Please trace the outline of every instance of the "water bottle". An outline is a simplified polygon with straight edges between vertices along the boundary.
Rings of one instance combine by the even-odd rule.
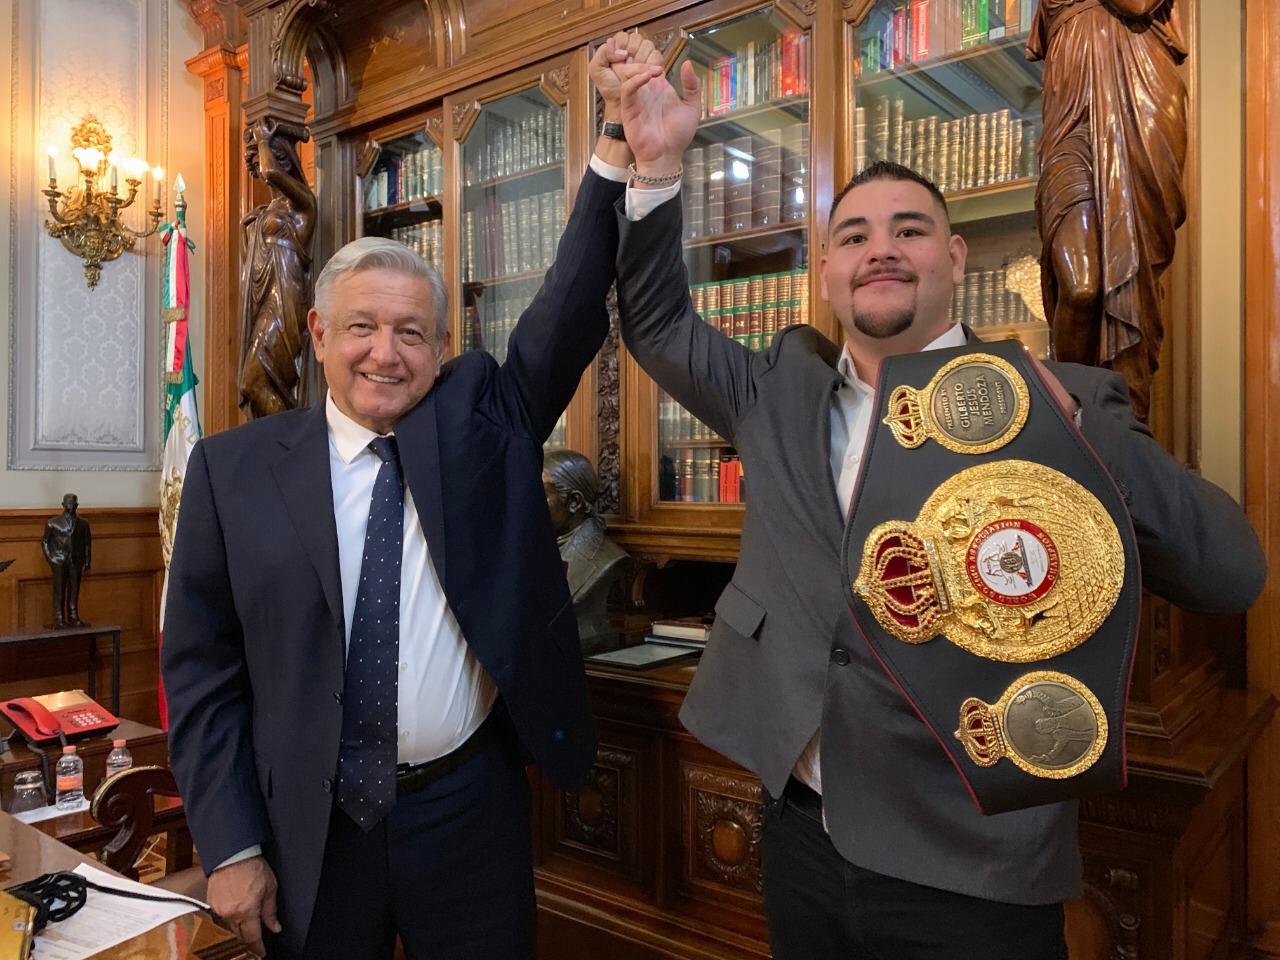
[[[67,745],[63,747],[63,754],[56,764],[56,805],[58,809],[66,810],[78,808],[84,799],[83,786],[83,760],[77,755],[75,746]]]
[[[132,764],[132,758],[130,753],[127,749],[125,739],[114,739],[113,748],[106,759],[105,775],[108,778],[115,774],[130,768]]]

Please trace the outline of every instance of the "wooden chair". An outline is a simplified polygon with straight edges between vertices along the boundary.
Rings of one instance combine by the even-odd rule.
[[[180,797],[173,773],[165,766],[140,766],[123,771],[104,780],[95,791],[91,805],[91,815],[103,826],[116,830],[116,834],[104,847],[100,856],[105,865],[123,875],[136,880],[138,876],[135,864],[150,836],[173,828],[157,821],[155,797]],[[154,886],[204,901],[206,892],[206,879],[201,868],[189,866],[189,858],[185,867],[166,874]],[[170,850],[167,858],[170,864],[174,863],[174,851]],[[171,831],[170,843],[176,839]]]

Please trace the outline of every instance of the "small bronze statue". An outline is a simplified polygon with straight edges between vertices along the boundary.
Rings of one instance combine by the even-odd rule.
[[[590,461],[581,454],[570,450],[555,450],[546,454],[544,461],[543,486],[562,558],[567,564],[566,574],[578,623],[581,646],[584,656],[620,648],[622,639],[610,625],[606,610],[607,594],[629,555],[605,537],[605,524],[598,514],[599,481]]]
[[[75,494],[66,494],[62,499],[63,512],[49,519],[45,526],[42,543],[44,555],[52,570],[53,598],[53,629],[70,626],[85,626],[78,613],[79,594],[83,572],[91,567],[91,533],[89,523],[77,515],[78,499]]]
[[[316,219],[316,199],[304,175],[296,144],[309,136],[305,127],[268,117],[254,122],[244,131],[246,165],[251,175],[270,188],[271,201],[255,208],[243,221],[244,251],[241,278],[241,319],[244,326],[239,388],[241,408],[253,419],[299,406],[297,391],[307,339],[306,318],[309,306],[310,245]]]
[[[1043,129],[1039,150],[1041,168],[1035,201],[1042,242],[1043,295],[1056,359],[1109,367],[1127,378],[1136,415],[1146,421],[1163,334],[1160,278],[1174,257],[1175,233],[1186,215],[1183,175],[1187,144],[1187,92],[1178,66],[1188,57],[1175,0],[1041,0],[1036,10],[1027,47],[1027,59],[1043,61]]]

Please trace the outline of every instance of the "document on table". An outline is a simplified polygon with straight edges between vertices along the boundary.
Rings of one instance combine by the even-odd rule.
[[[196,907],[185,902],[165,903],[120,897],[90,888],[84,907],[66,920],[49,925],[35,940],[33,954],[34,960],[84,960],[110,947],[138,936],[179,916],[195,911]],[[86,864],[82,864],[73,871],[100,885],[153,896],[166,896],[165,891],[116,876]]]

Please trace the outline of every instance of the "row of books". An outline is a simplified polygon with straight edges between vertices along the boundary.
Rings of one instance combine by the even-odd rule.
[[[950,306],[950,316],[953,321],[965,323],[974,328],[1035,324],[1039,322],[1020,293],[1008,288],[1007,281],[1008,263],[996,268],[967,271],[963,283],[956,287]]]
[[[440,219],[392,229],[389,234],[390,238],[395,240],[410,248],[439,271],[443,270],[443,225]]]
[[[744,503],[746,499],[746,485],[740,458],[735,454],[726,454],[718,449],[694,448],[685,447],[664,452],[659,466],[659,494],[662,501],[697,503]]]
[[[476,144],[469,143],[464,153],[464,181],[467,186],[512,175],[564,160],[564,118],[558,109],[547,107],[530,113],[516,120],[490,115],[483,140]],[[474,131],[469,141],[480,134]]]
[[[443,151],[429,142],[416,150],[403,153],[390,153],[365,180],[365,211],[372,211],[395,204],[440,195],[443,188]]]
[[[1032,121],[1014,117],[1010,108],[948,120],[936,115],[912,119],[904,116],[904,100],[878,96],[871,109],[869,124],[867,107],[857,107],[855,119],[855,169],[860,170],[872,161],[887,160],[909,166],[938,185],[944,193],[978,188],[1038,175],[1039,127]]]
[[[809,166],[809,123],[797,123],[786,127],[765,130],[761,134],[741,136],[686,150],[682,188],[684,208],[685,239],[692,239],[804,220],[807,216],[807,189]]]
[[[772,40],[750,41],[736,48],[734,53],[714,59],[706,68],[698,69],[702,101],[701,114],[704,119],[794,96],[807,94],[809,89],[809,36],[797,27],[788,27]]]
[[[521,314],[535,296],[541,284],[541,277],[486,289],[483,295],[466,306],[466,318],[471,334],[469,348],[489,351],[501,364],[506,358],[508,340],[518,321]]]
[[[856,66],[859,75],[864,76],[944,56],[959,50],[983,45],[1020,34],[1029,29],[1037,0],[892,0],[880,4],[869,14],[860,31],[860,54]]]
[[[773,334],[789,325],[807,322],[809,317],[809,274],[807,266],[795,270],[691,285],[690,294],[695,310],[708,323],[718,328],[721,332],[754,350],[764,349],[771,343]]]
[[[554,259],[556,246],[566,223],[565,190],[558,189],[516,200],[500,201],[491,196],[476,209],[465,211],[463,218],[463,281],[488,279],[548,268]]]

